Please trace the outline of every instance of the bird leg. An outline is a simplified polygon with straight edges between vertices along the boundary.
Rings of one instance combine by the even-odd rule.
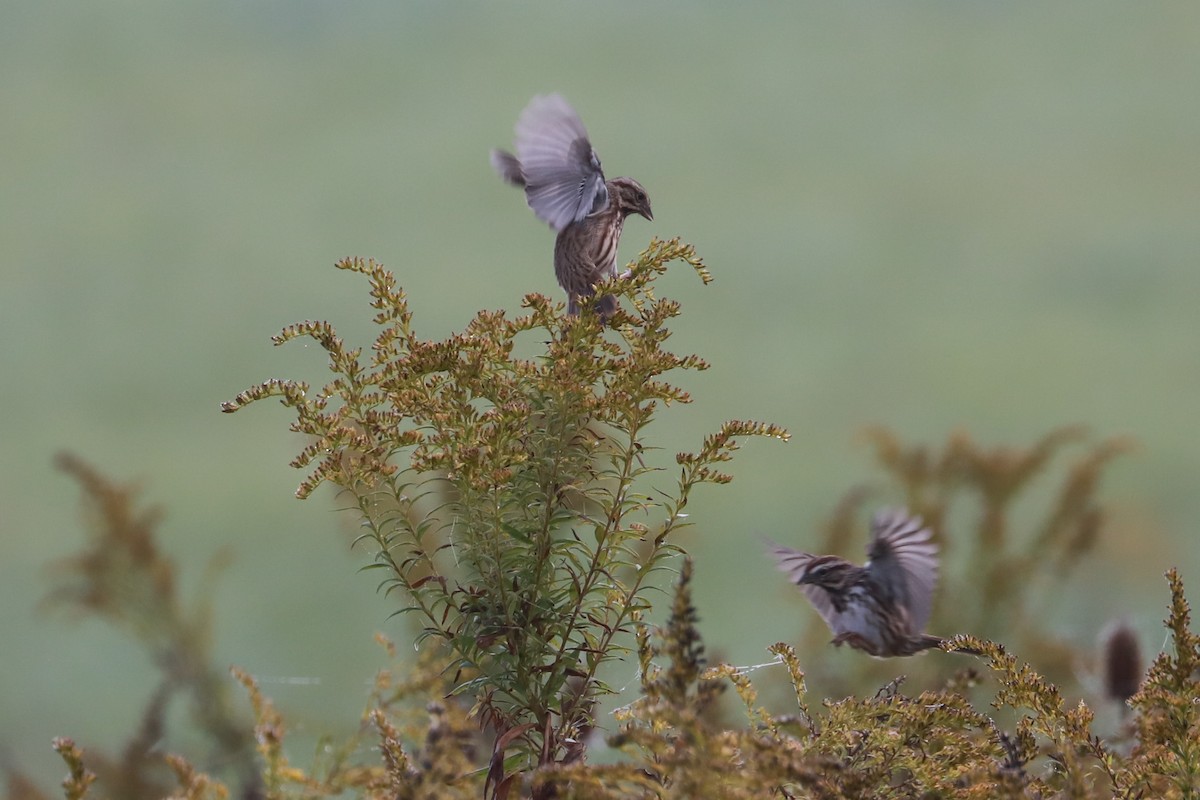
[[[875,655],[876,651],[874,644],[857,632],[849,631],[839,634],[833,638],[830,643],[835,646],[840,646],[846,643],[853,648]]]

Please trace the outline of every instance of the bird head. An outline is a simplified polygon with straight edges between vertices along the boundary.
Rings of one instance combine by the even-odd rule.
[[[800,585],[812,585],[821,587],[830,591],[839,591],[848,588],[860,568],[848,561],[834,556],[823,556],[814,558],[805,571],[795,582]]]
[[[632,213],[637,213],[649,220],[653,220],[651,208],[647,193],[642,185],[634,179],[626,177],[618,177],[609,182],[610,188],[610,195],[616,198],[618,208],[625,217]]]

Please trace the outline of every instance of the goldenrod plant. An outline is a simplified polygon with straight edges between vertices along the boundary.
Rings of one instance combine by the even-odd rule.
[[[136,486],[114,482],[75,455],[64,453],[57,457],[57,467],[75,479],[82,491],[86,541],[80,553],[52,565],[53,587],[43,605],[79,616],[91,614],[128,633],[147,651],[160,676],[146,703],[137,729],[115,753],[118,741],[105,742],[105,751],[90,750],[87,773],[81,770],[80,750],[68,739],[57,740],[56,748],[71,769],[71,786],[65,785],[69,797],[81,797],[96,778],[106,795],[133,799],[164,797],[176,783],[188,790],[181,796],[200,797],[213,790],[211,782],[178,759],[164,761],[161,743],[168,730],[171,703],[185,701],[190,725],[201,736],[225,775],[251,792],[258,790],[259,776],[248,718],[224,672],[212,664],[209,606],[204,598],[225,558],[217,556],[210,564],[200,591],[201,600],[189,607],[180,596],[175,562],[159,547],[157,531],[163,517],[160,507],[139,507]]]
[[[225,406],[228,412],[274,396],[297,413],[293,428],[311,438],[293,465],[312,469],[297,493],[304,498],[325,481],[345,491],[360,517],[382,588],[397,597],[398,611],[417,615],[420,644],[433,639],[453,653],[448,669],[468,674],[451,692],[470,699],[473,714],[495,737],[485,785],[499,795],[520,772],[578,759],[596,698],[610,692],[599,676],[604,664],[629,651],[634,627],[648,608],[656,576],[678,553],[675,534],[687,524],[685,509],[696,486],[731,480],[721,468],[745,436],[788,437],[781,427],[759,422],[728,421],[693,453],[679,453],[674,487],[652,480],[657,470],[645,461],[650,426],[664,406],[691,401],[687,393],[669,381],[671,371],[708,368],[700,357],[676,355],[665,348],[679,303],[653,295],[652,282],[673,261],[686,262],[706,281],[709,273],[689,245],[655,240],[633,266],[631,277],[605,282],[628,299],[629,307],[604,320],[594,312],[569,317],[539,294],[525,297],[526,313],[511,320],[503,312],[480,312],[462,333],[434,343],[417,337],[407,300],[390,273],[372,261],[346,260],[337,266],[368,278],[379,331],[369,354],[346,346],[327,323],[306,322],[286,328],[276,342],[311,336],[326,350],[335,379],[315,394],[299,382],[271,381],[250,389]],[[544,343],[544,351],[530,358],[517,355],[528,339]]]

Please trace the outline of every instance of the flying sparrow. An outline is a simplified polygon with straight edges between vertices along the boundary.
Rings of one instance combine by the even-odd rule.
[[[938,562],[936,545],[930,540],[931,533],[920,518],[898,508],[878,511],[872,522],[868,561],[862,567],[834,555],[815,555],[771,543],[770,550],[778,565],[806,595],[834,634],[833,645],[847,644],[876,657],[907,656],[942,645],[942,638],[922,632],[932,612],[932,595],[937,578]]]

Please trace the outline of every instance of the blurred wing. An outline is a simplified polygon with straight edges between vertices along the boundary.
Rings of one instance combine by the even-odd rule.
[[[583,123],[568,103],[558,94],[534,97],[522,113],[516,125],[516,165],[524,181],[528,203],[538,217],[558,230],[608,206],[608,194],[599,159],[590,144]]]
[[[937,578],[938,564],[937,547],[930,539],[931,533],[919,517],[913,516],[903,509],[884,509],[877,513],[872,522],[872,536],[869,552],[868,573],[875,582],[886,588],[908,609],[914,633],[922,631],[928,622],[932,609],[932,597]]]
[[[777,565],[788,577],[791,581],[798,584],[802,580],[815,556],[812,554],[785,547],[768,540],[768,551],[776,561]],[[835,623],[839,613],[834,606],[826,589],[808,583],[799,587],[808,598],[832,632],[838,633],[838,628]]]

